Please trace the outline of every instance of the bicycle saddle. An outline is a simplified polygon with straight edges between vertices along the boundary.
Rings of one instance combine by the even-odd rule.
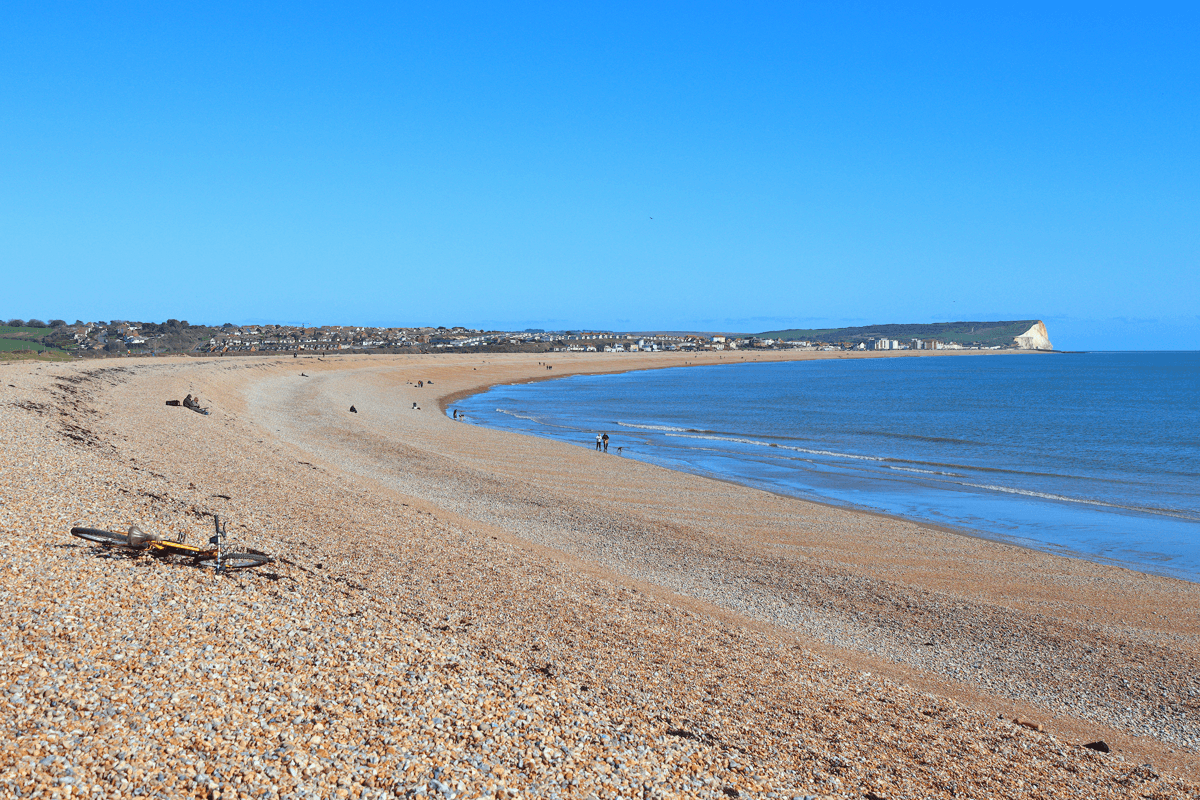
[[[161,536],[154,534],[147,534],[135,525],[131,525],[127,535],[128,545],[133,548],[146,548],[150,542],[163,540]]]

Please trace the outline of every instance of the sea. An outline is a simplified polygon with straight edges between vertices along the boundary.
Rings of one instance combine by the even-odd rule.
[[[455,404],[470,422],[594,448],[597,432],[610,435],[609,457],[629,458],[838,506],[880,512],[1037,549],[1200,582],[1200,352],[1091,352],[1017,355],[973,355],[735,363],[628,372],[496,387]]]

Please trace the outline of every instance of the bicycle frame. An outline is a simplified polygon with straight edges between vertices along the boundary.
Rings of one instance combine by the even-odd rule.
[[[215,534],[209,539],[209,543],[216,547],[205,548],[187,544],[182,541],[156,540],[149,542],[146,549],[153,555],[177,555],[196,559],[216,555],[218,572],[222,570],[225,533],[225,526],[220,523],[218,515],[214,515]]]
[[[181,532],[175,540],[142,532],[137,526],[132,526],[126,535],[104,530],[77,526],[70,529],[73,535],[104,547],[118,546],[157,557],[178,556],[190,559],[196,566],[214,566],[219,574],[229,570],[242,570],[261,566],[272,561],[271,557],[258,551],[240,552],[226,552],[226,526],[214,515],[215,534],[209,539],[209,547],[185,544],[185,534]]]

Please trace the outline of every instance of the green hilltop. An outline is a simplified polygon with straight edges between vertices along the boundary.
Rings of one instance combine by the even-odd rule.
[[[987,346],[1007,346],[1013,344],[1013,339],[1029,330],[1038,320],[1015,321],[953,322],[922,324],[889,324],[829,329],[794,329],[770,331],[757,334],[759,338],[857,343],[873,339],[886,338],[904,342],[914,339],[935,339],[940,341]]]

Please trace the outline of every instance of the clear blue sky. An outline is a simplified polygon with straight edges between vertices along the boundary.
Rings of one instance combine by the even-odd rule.
[[[1059,348],[1200,348],[1200,19],[1196,5],[920,5],[742,4],[365,4],[279,3],[7,4],[0,37],[0,316],[250,322],[753,331],[893,322],[1042,318]]]

